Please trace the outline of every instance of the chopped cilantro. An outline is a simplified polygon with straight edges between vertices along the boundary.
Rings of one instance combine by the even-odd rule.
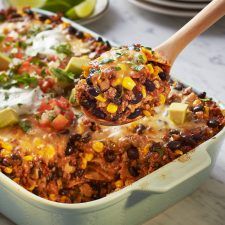
[[[144,63],[144,59],[142,55],[140,53],[138,56],[138,60],[140,63]]]
[[[162,157],[164,153],[164,151],[161,147],[157,146],[152,146],[154,147],[150,150],[153,152],[155,152],[159,153],[160,157]]]
[[[8,100],[9,99],[9,95],[6,91],[4,94],[4,100]]]
[[[54,76],[59,80],[57,81],[66,82],[71,82],[71,80],[74,80],[75,74],[71,72],[67,72],[61,69],[57,68],[52,68],[51,71]]]
[[[117,66],[115,68],[116,72],[117,71],[121,70],[121,67]]]
[[[114,61],[114,59],[110,58],[105,58],[107,59],[103,59],[100,63],[101,64],[106,64]]]
[[[211,101],[212,101],[212,98],[206,98],[202,99],[199,99],[204,102]]]
[[[132,66],[132,69],[136,71],[141,71],[144,67],[144,65],[134,65],[136,66]]]
[[[67,55],[67,56],[71,56],[73,52],[72,53],[71,46],[69,43],[64,43],[66,44],[62,44],[56,47],[55,49],[57,53],[61,53]]]
[[[0,42],[2,42],[5,38],[5,36],[1,35],[0,36]]]
[[[27,120],[22,120],[24,121],[20,121],[19,124],[19,125],[24,132],[28,132],[32,127],[30,122]]]

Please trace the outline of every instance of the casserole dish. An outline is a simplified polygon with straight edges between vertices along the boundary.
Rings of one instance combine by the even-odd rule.
[[[18,185],[1,173],[0,176],[1,187],[0,194],[0,209],[2,213],[13,220],[16,224],[30,224],[34,225],[41,224],[58,224],[62,225],[79,224],[122,224],[139,224],[163,210],[190,193],[194,190],[208,177],[210,170],[214,164],[216,155],[224,133],[224,129],[215,136],[202,144],[192,151],[178,159],[164,166],[152,173],[119,191],[110,194],[105,197],[95,201],[77,204],[68,204],[52,202],[34,195]],[[81,30],[88,31],[75,24],[73,25]]]

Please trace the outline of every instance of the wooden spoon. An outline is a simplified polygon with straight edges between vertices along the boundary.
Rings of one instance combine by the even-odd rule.
[[[164,61],[166,61],[172,66],[177,57],[186,46],[195,38],[210,27],[222,17],[225,15],[225,0],[214,0],[210,3],[203,9],[193,18],[179,30],[172,36],[167,40],[160,45],[155,48],[154,50],[162,57]]]
[[[203,32],[207,29],[223,16],[225,15],[225,0],[215,0],[210,3],[192,19],[171,37],[166,41],[154,49],[157,60],[159,58],[161,64],[170,65],[170,66],[169,71],[175,60],[179,54],[192,40]],[[89,117],[93,119],[101,124],[109,126],[125,124],[141,118],[142,115],[132,120],[126,120],[120,121],[119,119],[116,121],[110,121],[103,119],[98,118],[89,111],[89,109],[82,108],[83,112]]]

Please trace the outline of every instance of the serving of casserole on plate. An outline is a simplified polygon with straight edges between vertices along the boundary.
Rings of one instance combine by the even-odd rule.
[[[0,12],[1,23],[0,30],[0,128],[0,211],[18,224],[107,224],[139,224],[193,191],[207,177],[214,162],[220,138],[224,132],[225,121],[222,106],[208,97],[205,92],[195,92],[192,88],[174,80],[170,80],[170,93],[167,100],[162,94],[160,98],[162,106],[156,107],[155,112],[145,110],[143,119],[125,125],[112,127],[102,126],[83,115],[75,98],[74,87],[83,76],[82,72],[87,66],[89,61],[98,57],[112,47],[109,42],[89,31],[54,14],[32,12],[28,7],[21,12],[11,8]],[[166,79],[162,74],[159,66],[151,61],[148,73],[158,79]],[[104,96],[96,96],[96,100],[84,103],[91,109],[104,100]],[[121,81],[116,84],[117,90],[124,90],[123,82]],[[142,97],[146,96],[147,87],[143,86],[141,93]],[[116,93],[111,97],[115,100],[120,97]],[[126,65],[120,65],[120,70],[126,69]],[[152,84],[157,90],[157,81]]]

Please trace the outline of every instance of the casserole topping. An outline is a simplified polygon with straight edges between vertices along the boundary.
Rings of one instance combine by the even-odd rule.
[[[109,51],[103,54],[95,60],[90,62],[89,66],[84,71],[83,75],[85,79],[81,79],[76,87],[76,98],[87,114],[100,121],[110,122],[115,125],[127,123],[141,118],[145,113],[154,114],[154,107],[164,104],[170,89],[167,81],[169,77],[166,71],[169,69],[163,64],[158,63],[153,51],[149,48],[146,48],[139,45],[135,45],[130,47],[113,48]],[[88,102],[93,102],[91,106],[86,103]]]
[[[111,48],[110,44],[100,38],[94,38],[89,34],[78,30],[67,23],[62,22],[60,16],[43,16],[26,9],[22,13],[10,8],[0,12],[0,17],[3,22],[0,26],[1,35],[0,50],[1,54],[8,58],[8,63],[0,72],[0,171],[17,183],[36,195],[54,201],[66,203],[75,203],[91,201],[101,198],[112,192],[127,186],[180,156],[188,152],[215,135],[224,127],[225,121],[222,110],[212,99],[207,97],[205,92],[197,94],[190,88],[168,78],[160,69],[160,64],[154,61],[147,64],[138,63],[134,65],[127,65],[121,55],[121,66],[112,71],[115,77],[110,81],[110,88],[121,86],[122,102],[135,101],[127,116],[131,116],[133,112],[139,113],[140,103],[136,102],[145,96],[147,76],[154,77],[154,85],[155,89],[152,93],[152,99],[156,90],[164,96],[168,95],[166,103],[164,98],[156,99],[153,113],[151,106],[141,105],[145,117],[139,120],[125,125],[110,127],[100,125],[83,115],[79,106],[83,91],[81,84],[88,89],[88,101],[82,102],[82,106],[92,110],[101,109],[98,118],[104,112],[110,121],[121,109],[121,105],[114,102],[116,98],[111,98],[103,91],[106,84],[95,80],[96,69],[88,80],[93,66],[107,72],[108,66],[113,67],[116,53],[126,51],[127,47],[112,50],[113,57],[104,54],[101,62],[99,56]],[[60,39],[60,43],[54,41],[54,46],[47,50],[36,42],[43,33],[47,31],[53,35],[58,29],[63,36],[57,36],[54,40]],[[136,49],[131,50],[132,54],[143,54],[144,48],[137,44]],[[124,77],[121,71],[124,67],[133,75]],[[137,82],[138,76],[140,71],[146,75],[143,81]],[[101,93],[96,90],[97,82]],[[92,64],[88,65],[91,59],[95,59]],[[137,89],[139,94],[132,93]],[[124,99],[130,95],[132,99]],[[159,91],[157,87],[157,82],[159,82]],[[117,92],[116,88],[111,93]],[[161,68],[164,72],[167,68]],[[160,90],[164,84],[165,88]]]

